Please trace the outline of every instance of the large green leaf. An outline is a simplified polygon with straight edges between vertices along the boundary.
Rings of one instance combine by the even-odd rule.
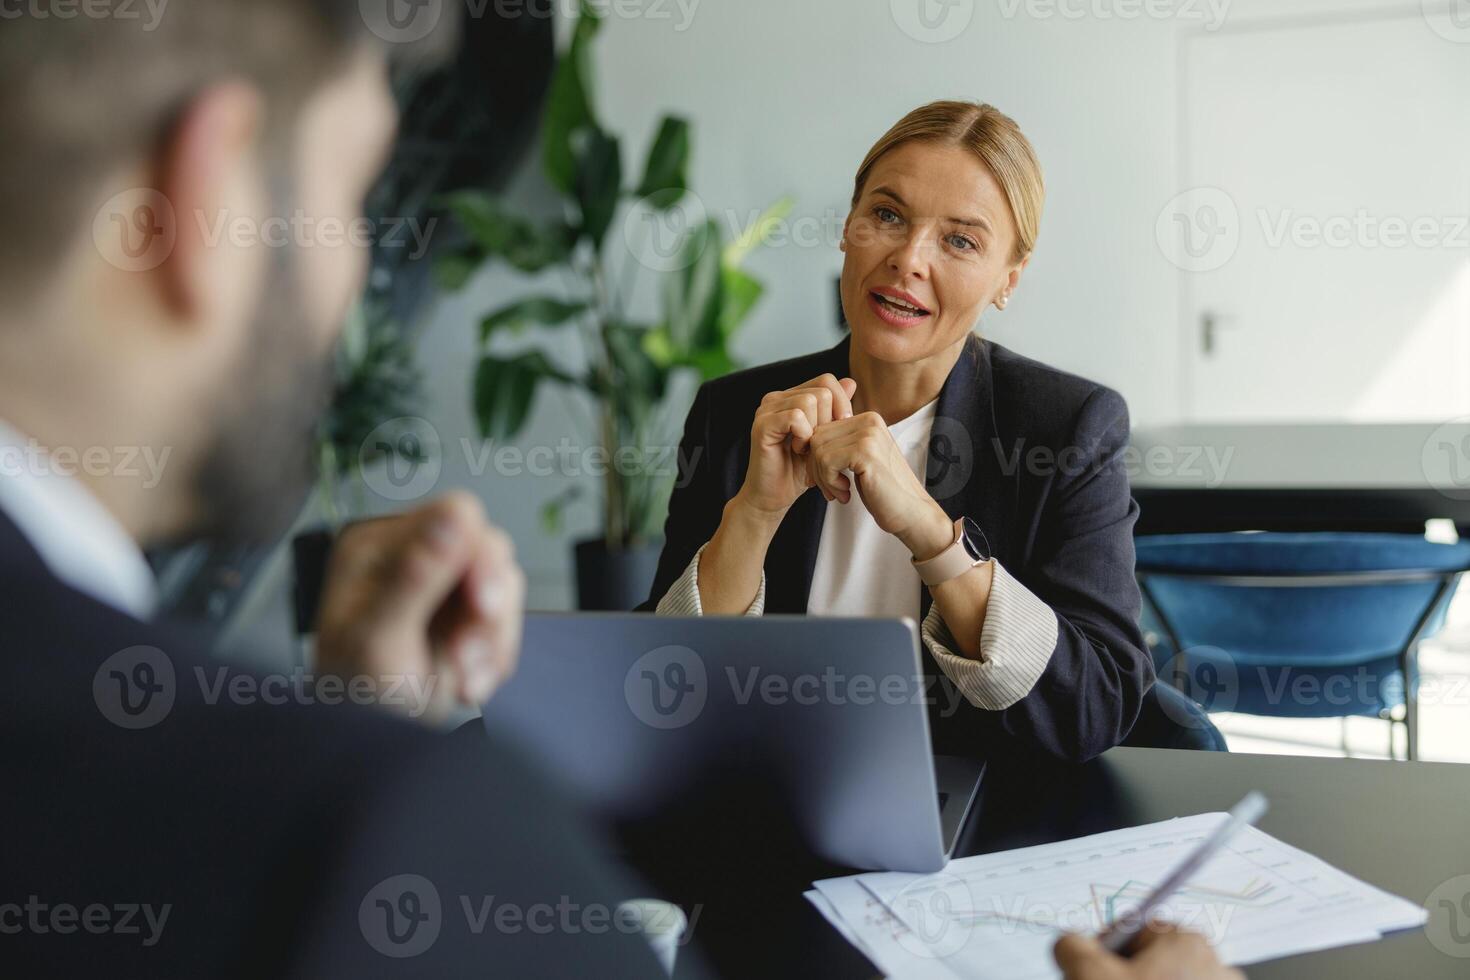
[[[730,340],[763,294],[764,288],[761,283],[740,269],[727,265],[722,269],[723,285],[723,301],[719,314],[719,333],[723,341]]]
[[[764,242],[777,223],[788,217],[794,206],[794,201],[789,197],[783,197],[771,205],[736,239],[726,246],[723,257],[724,263],[729,266],[740,266],[751,251]]]
[[[723,289],[719,226],[712,218],[691,236],[686,245],[685,263],[682,268],[666,276],[664,283],[664,312],[673,348],[683,356],[692,351],[706,348],[719,341],[719,320]]]
[[[538,229],[527,221],[504,210],[499,201],[482,191],[466,190],[444,195],[441,201],[468,232],[482,255],[502,259],[522,272],[533,273],[565,260],[570,253],[570,236],[565,228]],[[466,261],[474,252],[463,251],[450,258],[439,271],[441,281],[467,278]]]
[[[635,193],[640,197],[646,197],[660,191],[682,192],[687,189],[687,168],[690,146],[689,123],[678,117],[668,116],[663,118],[646,162],[643,179]],[[670,206],[679,198],[677,192],[658,196]]]
[[[666,325],[661,325],[645,332],[641,338],[643,350],[653,363],[666,370],[678,364],[680,355],[674,345]]]
[[[663,398],[666,392],[668,377],[667,365],[660,364],[651,357],[645,348],[644,338],[651,332],[646,326],[616,323],[608,325],[604,332],[610,359],[616,373],[619,390],[615,397],[628,399],[635,414]]]
[[[613,219],[621,193],[621,166],[619,140],[595,127],[587,132],[585,144],[577,159],[576,184],[576,196],[582,212],[582,230],[591,241],[594,249],[600,249],[604,237]]]
[[[476,416],[482,438],[507,439],[514,437],[523,427],[529,415],[537,386],[544,380],[571,382],[575,380],[554,367],[540,351],[531,351],[507,358],[483,356],[476,370],[474,390]]]
[[[542,153],[544,170],[552,185],[570,197],[575,189],[579,137],[587,128],[596,128],[596,117],[590,94],[591,68],[591,44],[600,26],[600,16],[586,1],[582,0],[580,12],[568,49],[559,60],[552,79],[542,120]]]
[[[575,302],[569,303],[546,297],[535,297],[510,304],[487,315],[481,322],[481,341],[488,340],[494,332],[505,328],[518,333],[531,323],[553,326],[564,323],[587,308],[586,302]]]

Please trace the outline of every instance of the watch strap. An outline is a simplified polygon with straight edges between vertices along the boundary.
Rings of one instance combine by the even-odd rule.
[[[965,518],[957,518],[954,524],[955,533],[953,543],[937,555],[923,561],[913,561],[913,565],[926,586],[936,586],[962,575],[988,559],[978,559],[971,555],[963,541]]]

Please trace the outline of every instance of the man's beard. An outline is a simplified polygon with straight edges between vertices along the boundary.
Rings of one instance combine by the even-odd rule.
[[[318,475],[316,444],[319,424],[332,399],[334,375],[334,351],[321,352],[314,349],[318,332],[302,318],[297,275],[290,265],[290,249],[278,250],[231,396],[221,400],[213,426],[215,437],[203,456],[196,490],[203,509],[199,530],[204,539],[223,545],[266,545],[286,530],[299,512]]]

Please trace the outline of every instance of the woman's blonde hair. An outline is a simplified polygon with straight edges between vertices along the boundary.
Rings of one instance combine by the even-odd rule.
[[[871,148],[857,172],[852,204],[857,205],[871,171],[881,157],[905,143],[922,142],[961,147],[970,150],[995,178],[1006,195],[1018,233],[1014,259],[1019,262],[1033,251],[1038,234],[1045,193],[1042,171],[1033,147],[1012,119],[991,105],[964,101],[935,101],[911,111],[896,124]]]

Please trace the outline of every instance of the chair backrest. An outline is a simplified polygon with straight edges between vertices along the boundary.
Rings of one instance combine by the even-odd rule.
[[[1333,533],[1230,533],[1139,537],[1137,541],[1137,570],[1149,603],[1157,608],[1182,647],[1207,646],[1227,650],[1238,666],[1311,663],[1322,666],[1354,666],[1399,653],[1415,636],[1429,636],[1442,625],[1450,586],[1470,565],[1470,542],[1439,544],[1417,535]]]

